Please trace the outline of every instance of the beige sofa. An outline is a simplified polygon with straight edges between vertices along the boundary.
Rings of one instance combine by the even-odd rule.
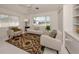
[[[27,33],[39,34],[40,35],[44,33],[44,29],[38,26],[31,26],[28,30],[27,28]]]
[[[39,35],[43,34],[43,31],[39,30],[31,29],[27,29],[27,33],[39,34]]]

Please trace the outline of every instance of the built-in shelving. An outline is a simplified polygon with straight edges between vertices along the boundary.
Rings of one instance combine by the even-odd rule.
[[[79,6],[73,6],[75,7],[72,9],[77,10],[79,9]]]
[[[79,26],[79,23],[74,23],[74,25]]]
[[[75,15],[72,17],[77,18],[75,17],[79,18],[79,15]]]
[[[75,26],[73,26],[75,31],[78,32],[79,32],[79,4],[77,4],[73,6],[73,25]]]

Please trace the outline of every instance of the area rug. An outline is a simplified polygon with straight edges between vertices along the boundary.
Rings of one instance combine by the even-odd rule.
[[[8,40],[5,41],[19,48],[23,49],[23,50],[32,54],[42,54],[44,50],[44,47],[40,45],[40,35],[33,34],[29,33],[25,33],[25,34],[20,35],[12,38]]]

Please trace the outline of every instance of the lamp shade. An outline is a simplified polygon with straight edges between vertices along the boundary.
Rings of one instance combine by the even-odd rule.
[[[28,22],[28,19],[24,19],[25,22]]]

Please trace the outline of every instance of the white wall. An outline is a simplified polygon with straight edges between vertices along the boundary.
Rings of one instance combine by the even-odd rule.
[[[58,28],[62,33],[63,31],[63,8],[61,8],[58,12]]]
[[[51,12],[42,13],[36,14],[32,14],[28,17],[30,20],[30,25],[33,25],[33,18],[32,20],[33,16],[50,16],[51,21],[50,19],[51,27],[51,29],[58,29],[58,18],[57,11],[53,11]]]
[[[70,5],[66,4],[68,5],[63,5],[63,43],[65,46],[65,35],[66,37],[65,32],[66,31],[72,31],[73,29],[73,5],[69,4]]]
[[[19,22],[19,26],[22,30],[23,32],[25,29],[25,24],[24,19],[25,19],[27,18],[20,17]]]
[[[65,35],[66,37],[65,32],[66,31],[72,31],[73,27],[73,5],[69,4],[70,5],[67,4],[65,5],[63,5],[63,43],[65,46]]]
[[[73,5],[64,5],[63,8],[63,20],[64,18],[63,22],[64,28],[63,29],[67,31],[72,31],[73,29]]]
[[[12,15],[17,16],[21,16],[25,17],[26,15],[13,11],[8,9],[0,8],[0,14],[6,14],[10,15],[14,16]]]

